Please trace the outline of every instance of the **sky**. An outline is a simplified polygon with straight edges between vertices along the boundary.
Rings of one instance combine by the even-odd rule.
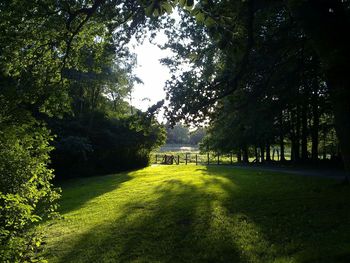
[[[171,55],[171,52],[166,50],[162,50],[154,44],[150,43],[147,37],[142,44],[138,44],[134,39],[131,44],[131,49],[137,56],[137,66],[134,70],[134,74],[142,80],[144,84],[135,84],[132,96],[132,105],[144,111],[159,101],[166,98],[164,88],[166,80],[170,79],[171,76],[168,68],[160,63],[160,59]],[[168,39],[161,31],[153,42],[158,43],[163,43]],[[162,115],[157,118],[163,120]]]

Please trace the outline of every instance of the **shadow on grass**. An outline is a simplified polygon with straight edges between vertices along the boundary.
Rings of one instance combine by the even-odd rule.
[[[200,186],[171,177],[152,189],[153,199],[137,199],[126,202],[115,219],[97,226],[77,238],[72,248],[58,260],[62,262],[306,262],[350,262],[349,242],[350,230],[350,209],[349,204],[350,196],[349,189],[339,189],[326,180],[322,183],[308,178],[285,176],[264,172],[255,172],[229,168],[209,167],[197,168],[204,173],[200,177]],[[117,180],[113,179],[111,189],[103,189],[108,192],[131,178],[125,174]],[[74,206],[75,208],[101,192],[97,191]]]
[[[170,179],[155,189],[154,193],[158,198],[153,202],[137,200],[132,201],[124,206],[120,217],[108,224],[97,226],[87,233],[81,236],[69,253],[60,258],[60,262],[129,262],[133,261],[142,262],[227,262],[228,259],[239,262],[241,257],[230,236],[219,226],[212,226],[213,209],[212,200],[203,195],[196,187],[182,183],[180,180]],[[216,231],[209,231],[214,227]]]
[[[122,184],[127,181],[131,180],[132,178],[126,171],[125,173],[121,173],[110,175],[82,178],[69,179],[61,183],[62,192],[62,196],[60,202],[59,213],[63,215],[71,211],[81,208],[85,203],[94,198],[101,195],[114,190],[118,188]]]
[[[301,178],[294,175],[280,174],[278,172],[248,171],[230,168],[206,167],[208,174],[214,174],[228,178],[236,183],[239,190],[230,195],[223,205],[232,213],[238,212],[247,216],[258,228],[261,234],[269,244],[271,251],[276,250],[277,254],[272,254],[271,258],[295,262],[350,262],[350,188],[330,179],[312,178]],[[225,185],[221,185],[226,191],[230,191]]]

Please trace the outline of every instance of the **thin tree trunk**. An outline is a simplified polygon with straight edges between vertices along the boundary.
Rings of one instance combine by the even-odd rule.
[[[265,149],[264,148],[266,147],[262,146],[260,147],[261,151],[261,163],[264,163],[265,159]]]
[[[301,157],[302,161],[307,161],[308,157],[307,144],[308,131],[307,130],[307,105],[305,102],[302,108],[302,117],[301,115],[302,123],[302,127],[301,146]]]
[[[318,96],[316,92],[313,96],[312,107],[312,119],[313,121],[311,133],[312,146],[311,155],[313,161],[317,161],[318,159],[318,154],[319,134],[319,115],[318,102],[317,104],[318,99],[317,96]]]
[[[285,162],[285,152],[284,137],[283,120],[283,113],[281,110],[280,117],[280,132],[279,136],[280,150],[280,160],[281,162]]]
[[[249,163],[248,152],[248,148],[249,147],[245,146],[242,148],[243,154],[243,162],[245,163]]]
[[[259,163],[259,159],[258,148],[257,146],[254,147],[255,157],[256,163]]]
[[[266,149],[266,160],[267,162],[271,162],[270,148],[270,144],[268,143],[267,142]]]
[[[241,162],[242,160],[241,154],[241,150],[239,149],[237,152],[237,162]]]
[[[281,162],[285,162],[286,161],[285,156],[285,146],[284,141],[284,137],[281,133],[280,138],[280,160]]]
[[[296,120],[296,130],[295,137],[296,137],[294,142],[295,144],[294,155],[295,153],[295,160],[296,162],[300,161],[300,125],[301,127],[300,118],[300,107],[301,106],[297,105]]]
[[[326,133],[327,135],[325,128],[323,130],[323,158],[321,159],[325,160],[327,155],[326,150]]]

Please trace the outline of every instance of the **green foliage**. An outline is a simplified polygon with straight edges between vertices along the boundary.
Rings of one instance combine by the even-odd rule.
[[[78,118],[67,117],[62,119],[49,120],[49,125],[58,136],[54,143],[55,149],[52,154],[53,163],[52,164],[60,178],[71,176],[88,175],[107,173],[134,168],[147,166],[149,162],[150,152],[164,143],[165,137],[165,129],[152,118],[144,113],[138,112],[137,114],[121,118],[112,118],[103,113],[96,112],[92,112]]]
[[[342,74],[344,60],[339,58],[329,61],[329,54],[322,54],[327,43],[335,46],[334,58],[341,53],[346,57],[348,51],[339,40],[341,36],[336,40],[320,17],[326,16],[330,25],[344,29],[345,20],[349,21],[349,2],[325,1],[321,4],[299,1],[275,1],[271,2],[247,1],[226,1],[213,4],[209,1],[199,1],[191,11],[181,10],[181,23],[175,24],[169,23],[168,42],[163,46],[175,52],[173,56],[162,61],[168,65],[174,75],[166,84],[167,96],[170,102],[166,110],[167,117],[173,124],[179,122],[209,124],[209,131],[204,148],[222,152],[246,152],[258,148],[263,152],[272,145],[280,144],[282,150],[285,143],[292,144],[292,161],[317,161],[322,124],[319,120],[328,119],[328,125],[334,128],[339,120],[343,120],[341,127],[336,128],[338,137],[345,134],[349,121],[347,112],[349,108],[341,105],[349,94],[349,90],[342,85],[349,82]],[[347,135],[343,139],[343,158],[348,158],[349,141]],[[330,100],[338,92],[331,92],[333,85],[339,85],[339,93],[344,94],[335,99],[341,103]],[[333,74],[328,74],[328,64],[338,65]],[[325,27],[326,35],[315,25],[318,23]],[[338,141],[333,139],[330,144],[336,145]],[[312,141],[312,147],[308,147],[308,141]],[[342,112],[335,113],[341,106]],[[338,116],[332,122],[333,114]],[[333,150],[332,155],[340,155]],[[350,162],[344,161],[345,166]]]
[[[53,177],[53,171],[47,167],[49,160],[49,153],[53,148],[49,146],[49,142],[52,138],[46,128],[33,122],[28,124],[1,126],[0,137],[0,261],[5,262],[28,262],[37,259],[36,253],[41,244],[41,239],[32,227],[38,222],[53,215],[56,207],[55,200],[59,197],[58,190],[53,189],[50,182]]]
[[[69,112],[77,118],[91,112],[102,111],[106,115],[116,117],[125,116],[129,105],[123,100],[130,91],[133,78],[131,73],[132,61],[115,63],[115,61],[130,56],[125,46],[133,34],[139,39],[144,29],[138,26],[146,23],[144,8],[139,1],[128,1],[124,4],[119,4],[114,1],[49,1],[10,0],[1,2],[0,11],[0,139],[0,262],[18,262],[35,260],[37,249],[40,245],[40,237],[32,228],[34,224],[42,220],[54,211],[55,207],[52,202],[59,197],[50,183],[54,172],[48,168],[52,139],[44,125],[39,125],[43,120],[47,121],[48,116],[56,118],[66,116]],[[64,152],[72,158],[97,152],[86,136],[76,136],[72,133],[60,138],[59,151]],[[142,147],[139,139],[135,144],[128,158],[136,155],[145,163],[149,145]],[[108,128],[99,130],[94,126],[94,133],[99,140],[103,140],[101,134],[106,136],[110,142],[117,137],[118,131],[111,134]],[[131,121],[126,124],[115,124],[116,120],[108,120],[108,126],[121,127],[132,134]],[[147,131],[154,140],[151,144],[159,138],[155,134],[158,128],[152,127]],[[99,149],[99,158],[103,158],[104,151]],[[136,150],[137,145],[142,148]]]
[[[189,142],[189,129],[186,127],[180,124],[177,124],[173,127],[169,126],[169,125],[165,128],[167,128],[167,144],[188,144]]]
[[[168,144],[187,144],[198,145],[204,137],[205,135],[205,130],[202,128],[198,128],[194,131],[190,132],[189,128],[185,126],[180,123],[179,123],[172,127],[168,124],[166,124],[167,139],[166,142]]]
[[[116,58],[115,52],[108,40],[100,40],[98,47],[86,47],[80,51],[79,61],[75,68],[64,71],[69,87],[69,94],[72,100],[72,115],[65,115],[63,119],[55,118],[46,120],[58,136],[54,144],[55,148],[53,155],[53,165],[60,178],[81,175],[92,175],[98,173],[106,173],[144,166],[148,164],[150,151],[161,144],[164,138],[161,126],[154,119],[153,114],[159,108],[156,104],[150,113],[141,113],[129,105],[125,100],[131,94],[134,82],[141,81],[132,74],[132,69],[135,64],[135,57],[129,56]]]

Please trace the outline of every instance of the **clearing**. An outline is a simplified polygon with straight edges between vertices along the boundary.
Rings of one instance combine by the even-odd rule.
[[[350,188],[334,180],[290,175],[277,172],[241,169],[227,166],[181,166],[154,166],[132,172],[103,176],[68,180],[62,186],[63,192],[60,211],[63,218],[46,222],[43,227],[46,236],[45,255],[50,262],[328,262],[350,262]]]

